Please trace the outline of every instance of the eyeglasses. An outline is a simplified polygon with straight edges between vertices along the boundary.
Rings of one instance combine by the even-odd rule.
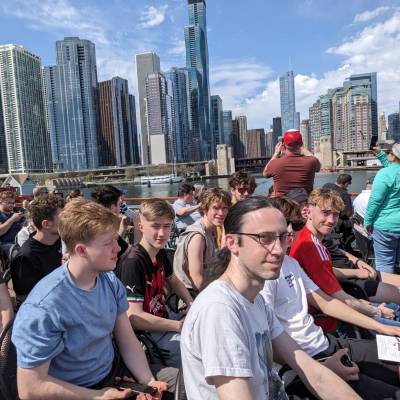
[[[293,237],[292,233],[285,232],[285,233],[278,234],[275,232],[263,232],[259,234],[252,233],[236,232],[232,232],[232,234],[242,235],[251,237],[263,246],[268,246],[275,245],[277,239],[279,239],[282,247],[287,245],[288,239]]]
[[[236,189],[239,193],[243,195],[244,194],[247,192],[249,195],[253,194],[254,190],[254,188],[250,187],[238,187],[240,188],[236,188]]]

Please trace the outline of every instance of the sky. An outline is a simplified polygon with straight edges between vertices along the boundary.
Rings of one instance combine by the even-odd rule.
[[[211,94],[221,95],[224,110],[232,110],[234,115],[247,115],[249,128],[270,128],[273,116],[280,116],[279,75],[291,69],[295,70],[296,108],[301,114],[301,119],[308,118],[308,108],[328,89],[342,85],[344,79],[353,73],[378,72],[378,109],[387,115],[399,110],[400,86],[400,0],[207,0],[207,21]],[[41,57],[43,66],[55,64],[55,42],[66,36],[76,36],[93,41],[96,46],[98,78],[103,81],[116,75],[128,79],[131,93],[136,91],[134,55],[140,52],[154,51],[160,56],[162,69],[185,65],[184,26],[188,23],[187,0],[0,0],[0,44],[17,43]]]

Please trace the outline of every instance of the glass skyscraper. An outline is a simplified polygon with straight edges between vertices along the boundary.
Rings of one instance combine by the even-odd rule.
[[[222,143],[232,146],[233,146],[232,139],[232,111],[230,110],[225,110],[227,111],[223,111],[223,124],[224,140]]]
[[[194,160],[203,159],[208,159],[211,153],[211,141],[210,108],[209,72],[208,55],[207,33],[206,16],[206,4],[205,0],[188,0],[189,16],[189,25],[185,27],[184,31],[185,35],[186,57],[186,67],[197,68],[198,74],[194,73],[189,74],[190,83],[189,84],[192,90],[197,86],[199,91],[197,102],[191,102],[192,123],[198,125],[193,127],[193,133],[199,136],[194,138],[198,146],[194,153],[198,153]]]
[[[43,86],[41,70],[41,61],[39,57],[22,47],[14,44],[0,46],[0,102],[4,124],[0,128],[4,135],[0,141],[6,149],[9,173],[51,172],[51,159],[50,146],[46,123],[43,96]]]
[[[54,169],[59,171],[94,169],[99,166],[98,149],[99,120],[98,101],[98,88],[96,62],[95,45],[87,40],[82,40],[77,37],[68,37],[56,42],[57,65],[44,68],[44,78],[46,93],[48,120]]]
[[[293,71],[289,71],[280,77],[280,100],[281,110],[282,128],[282,132],[285,132],[290,129],[300,129],[300,114],[296,112],[295,101],[295,94],[294,75]]]
[[[223,119],[222,98],[218,95],[214,95],[210,97],[211,111],[211,126],[212,130],[211,153],[211,158],[214,159],[216,158],[216,145],[224,143]]]
[[[189,156],[189,141],[190,131],[189,116],[190,104],[189,97],[190,99],[189,88],[189,75],[186,68],[173,68],[164,74],[171,82],[172,91],[171,92],[173,104],[174,128],[173,126],[175,148],[173,158],[178,162],[190,161]]]

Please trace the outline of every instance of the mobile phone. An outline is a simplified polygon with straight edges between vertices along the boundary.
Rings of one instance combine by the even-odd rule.
[[[137,394],[143,393],[150,394],[152,395],[157,394],[157,388],[143,384],[136,383],[132,382],[121,381],[116,384],[117,388],[123,389],[128,388],[132,390],[132,394],[139,395]]]
[[[369,149],[372,150],[373,150],[374,147],[376,147],[378,139],[378,136],[376,135],[372,135],[374,136],[371,136],[370,146]]]
[[[346,354],[344,354],[341,358],[340,360],[343,365],[347,367],[352,367],[353,365],[348,355]]]

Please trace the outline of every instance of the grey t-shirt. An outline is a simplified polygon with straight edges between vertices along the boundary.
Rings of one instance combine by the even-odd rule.
[[[276,371],[272,369],[272,351],[271,340],[280,335],[284,330],[259,294],[252,303],[224,281],[218,280],[209,285],[195,300],[185,320],[181,336],[181,350],[185,384],[188,400],[209,400],[218,398],[215,386],[208,383],[207,378],[215,376],[242,377],[250,380],[254,398],[258,400],[273,399],[281,400],[287,399],[282,383],[277,375]]]

